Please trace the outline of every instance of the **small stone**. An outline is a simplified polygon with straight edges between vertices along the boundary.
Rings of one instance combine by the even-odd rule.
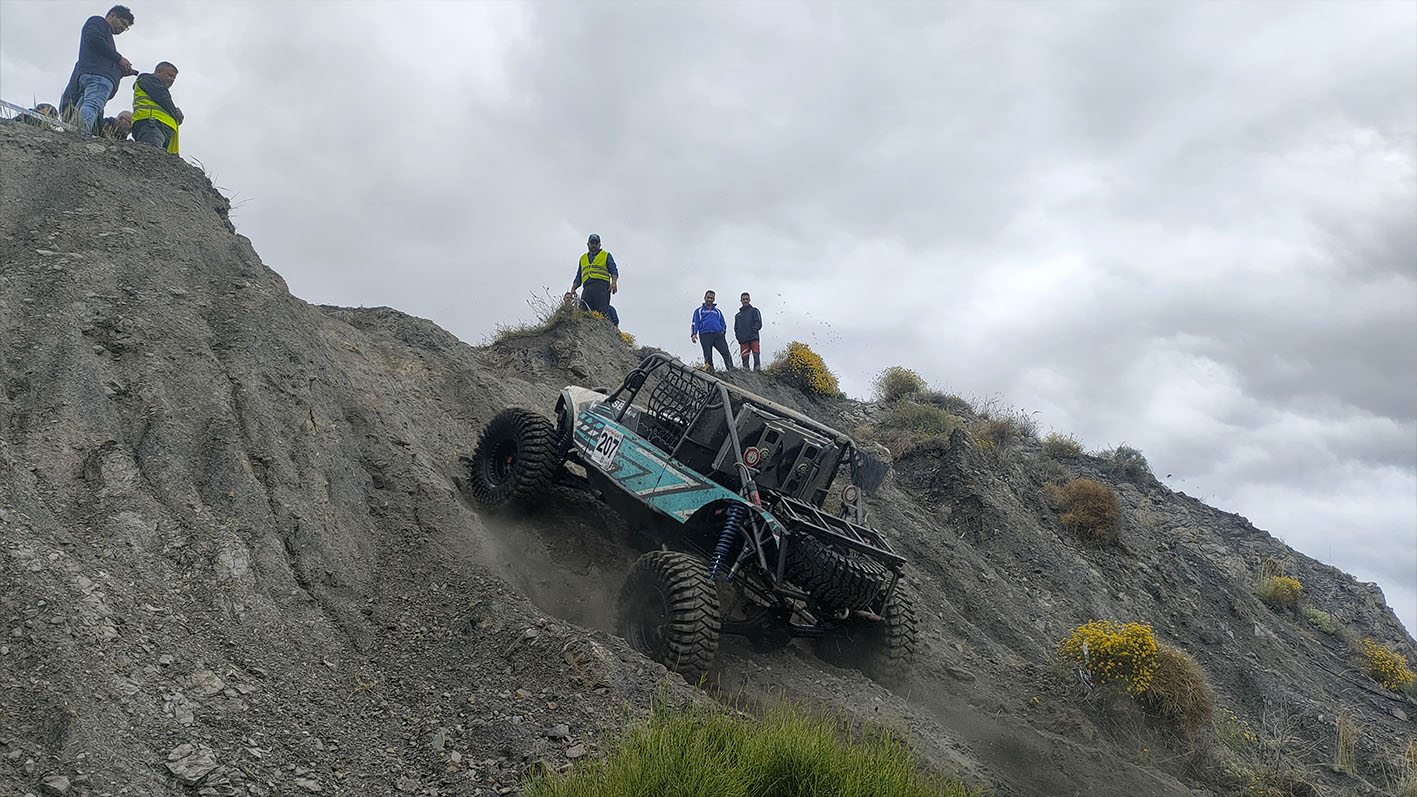
[[[320,783],[315,779],[308,777],[297,777],[294,781],[295,785],[311,792],[321,792],[323,789]]]
[[[576,744],[565,751],[568,759],[576,759],[584,756],[587,752],[586,746],[583,744]]]
[[[1222,643],[1225,637],[1220,633],[1216,631],[1208,629],[1200,632],[1199,637],[1204,644],[1211,645],[1218,645]]]
[[[449,759],[452,763],[456,764],[461,762],[462,756],[460,752],[454,750],[449,752]]]
[[[519,700],[523,700],[531,697],[532,693],[527,690],[523,689],[517,689],[514,694],[515,699]]]
[[[1401,721],[1408,721],[1408,716],[1402,709],[1395,707],[1391,707],[1390,712],[1392,716]]]
[[[173,656],[166,654],[162,654],[158,659],[158,663],[163,666],[169,666],[173,664],[174,660]]]
[[[218,767],[213,751],[209,748],[194,749],[193,745],[184,743],[169,753],[166,766],[172,774],[184,783],[193,786]]]
[[[396,789],[401,792],[410,793],[415,792],[418,788],[418,782],[411,778],[405,776],[398,779],[396,783]]]
[[[564,724],[557,724],[547,733],[547,737],[553,740],[561,740],[570,738],[570,733],[568,725]]]
[[[44,777],[41,783],[41,792],[45,794],[54,795],[64,795],[68,793],[70,788],[70,781],[68,777],[63,775],[54,774]]]
[[[521,635],[521,639],[526,640],[531,640],[536,639],[539,635],[539,631],[534,628],[527,628]]]
[[[975,682],[976,676],[971,672],[962,668],[956,667],[948,667],[945,672],[957,680],[964,682]]]
[[[441,751],[445,748],[446,740],[446,728],[439,727],[432,735],[431,740],[431,748],[436,751]]]

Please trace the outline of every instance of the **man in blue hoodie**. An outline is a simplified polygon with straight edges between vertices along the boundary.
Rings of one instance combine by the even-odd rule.
[[[716,348],[721,356],[727,370],[733,370],[732,360],[726,340],[726,322],[722,313],[715,305],[716,293],[710,290],[705,293],[704,304],[695,310],[691,320],[691,341],[700,342],[707,368],[713,370],[712,353]]]
[[[73,109],[77,109],[82,118],[82,132],[94,135],[106,103],[116,95],[119,83],[123,77],[138,74],[128,59],[119,54],[114,43],[114,36],[122,33],[134,24],[134,16],[126,6],[116,5],[110,9],[106,17],[92,16],[85,23],[82,29],[78,58],[67,87],[61,97],[60,110],[66,120]]]

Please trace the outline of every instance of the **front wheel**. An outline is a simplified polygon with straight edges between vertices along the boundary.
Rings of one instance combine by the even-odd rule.
[[[538,414],[524,409],[507,408],[493,418],[484,429],[479,439],[470,463],[469,486],[477,500],[487,506],[501,506],[509,504],[528,505],[544,497],[556,468],[560,465],[556,431],[549,420]]]
[[[621,590],[618,605],[618,631],[632,647],[694,683],[707,672],[716,654],[721,626],[720,608],[717,590],[702,559],[689,554],[671,551],[654,551],[642,555],[634,564]]]

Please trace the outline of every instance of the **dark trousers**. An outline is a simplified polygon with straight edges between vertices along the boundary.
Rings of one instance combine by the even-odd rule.
[[[131,133],[134,140],[165,150],[171,137],[172,130],[165,124],[156,119],[148,118],[139,120],[133,123]]]
[[[715,348],[722,356],[726,369],[733,370],[731,355],[726,340],[726,332],[705,332],[699,334],[699,340],[703,351],[705,363],[708,367],[713,368],[712,353]]]
[[[600,313],[606,317],[610,317],[610,282],[605,280],[593,279],[583,282],[581,299],[589,310]]]

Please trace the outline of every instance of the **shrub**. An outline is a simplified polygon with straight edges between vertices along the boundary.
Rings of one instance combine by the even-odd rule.
[[[925,386],[924,380],[914,370],[899,366],[891,366],[878,374],[873,381],[873,387],[878,398],[883,401],[894,401],[911,394],[924,390]]]
[[[827,716],[784,703],[768,708],[761,723],[720,707],[680,710],[657,708],[646,719],[633,723],[602,760],[587,759],[565,774],[538,773],[524,784],[528,797],[620,797],[624,795],[797,795],[819,794],[896,797],[969,797],[980,793],[957,781],[921,774],[913,753],[884,730],[867,731],[856,737],[843,739],[841,723]]]
[[[1046,455],[1055,459],[1075,459],[1083,456],[1083,447],[1077,439],[1070,435],[1065,435],[1054,432],[1047,435],[1042,444],[1042,452]]]
[[[1166,645],[1157,645],[1155,670],[1149,683],[1139,696],[1143,702],[1188,732],[1194,732],[1210,721],[1214,705],[1214,693],[1203,670],[1193,658],[1182,650]]]
[[[1341,771],[1350,774],[1356,774],[1355,763],[1356,763],[1355,752],[1357,738],[1360,730],[1351,714],[1345,711],[1341,711],[1336,718],[1336,748],[1335,767]]]
[[[955,394],[941,392],[941,391],[925,389],[917,392],[914,397],[917,401],[939,407],[954,415],[961,416],[971,416],[976,414],[973,406],[965,399]]]
[[[1142,482],[1153,481],[1154,477],[1147,461],[1140,451],[1122,444],[1114,448],[1101,452],[1100,456],[1105,460],[1104,471],[1113,477],[1133,482]]]
[[[768,371],[807,393],[824,396],[835,396],[840,393],[837,379],[827,368],[822,358],[803,343],[794,340],[778,355],[769,367]]]
[[[885,427],[904,430],[927,437],[940,436],[949,436],[962,420],[937,407],[919,403],[907,399],[898,402],[882,422]]]
[[[1310,626],[1326,634],[1332,635],[1337,631],[1338,625],[1335,619],[1328,613],[1311,606],[1302,607],[1301,613]]]
[[[971,433],[982,449],[991,450],[999,450],[1008,448],[1019,441],[1031,436],[1029,429],[1031,421],[1024,416],[1005,416],[1005,417],[982,420],[971,427]]]
[[[636,344],[636,340],[635,336],[622,330],[620,333],[621,340],[633,348]]]
[[[1073,479],[1064,485],[1048,485],[1049,491],[1064,511],[1060,518],[1064,525],[1078,533],[1086,539],[1095,542],[1107,542],[1115,539],[1121,514],[1120,503],[1114,491],[1099,482],[1086,479]]]
[[[1035,456],[1030,463],[1033,469],[1043,476],[1045,481],[1052,482],[1063,482],[1068,478],[1069,474],[1066,468],[1054,459],[1044,456]]]
[[[1157,644],[1150,626],[1136,623],[1123,624],[1111,621],[1093,621],[1074,629],[1070,636],[1059,645],[1058,651],[1062,658],[1077,667],[1089,670],[1096,684],[1119,683],[1131,695],[1138,696],[1148,689],[1157,667]]]
[[[1409,668],[1405,657],[1389,648],[1370,639],[1364,639],[1361,644],[1362,653],[1366,659],[1364,671],[1368,676],[1388,690],[1398,691],[1410,685],[1414,679],[1414,674]]]
[[[1286,576],[1270,576],[1261,580],[1254,593],[1262,602],[1275,609],[1287,609],[1294,610],[1297,606],[1302,588],[1299,580]]]
[[[1219,714],[1215,717],[1214,727],[1217,739],[1228,749],[1233,752],[1242,753],[1247,751],[1259,743],[1259,736],[1249,722],[1241,718],[1228,708],[1222,708]]]

